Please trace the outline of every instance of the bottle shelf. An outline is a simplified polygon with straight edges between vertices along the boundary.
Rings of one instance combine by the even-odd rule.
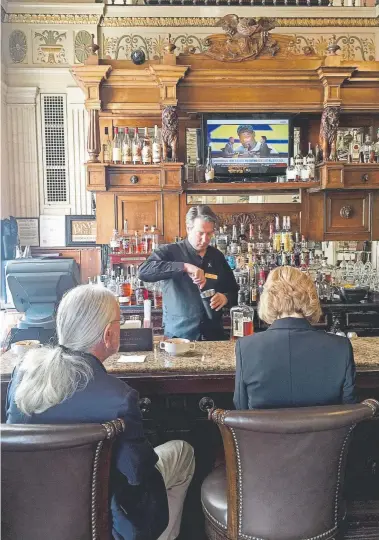
[[[110,262],[112,265],[117,264],[137,262],[144,262],[150,254],[151,253],[137,253],[135,254],[110,254],[109,256]]]
[[[276,191],[274,192],[287,191],[295,191],[302,189],[316,188],[320,186],[319,181],[312,181],[308,182],[295,182],[273,183],[265,182],[239,183],[188,183],[183,185],[184,190],[188,192],[238,192],[245,191],[243,192],[265,191],[269,192]]]

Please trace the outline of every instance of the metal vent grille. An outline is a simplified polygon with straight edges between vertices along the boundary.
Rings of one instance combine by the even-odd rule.
[[[65,96],[56,94],[52,95],[44,94],[41,97],[43,150],[44,182],[45,204],[56,204],[68,203],[68,177],[67,162],[66,139],[66,109]]]

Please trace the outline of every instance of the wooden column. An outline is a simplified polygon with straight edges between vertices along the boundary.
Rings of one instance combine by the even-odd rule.
[[[102,82],[107,79],[112,69],[111,66],[103,65],[87,65],[74,67],[71,71],[74,77],[85,94],[85,106],[89,115],[89,124],[88,131],[87,148],[89,156],[88,163],[99,163],[98,157],[100,153],[99,111],[101,110],[100,89]]]

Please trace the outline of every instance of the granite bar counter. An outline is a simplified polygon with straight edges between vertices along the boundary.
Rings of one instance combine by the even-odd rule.
[[[219,392],[231,392],[234,388],[235,360],[234,349],[236,345],[232,342],[203,342],[195,343],[195,349],[182,356],[172,356],[159,349],[159,344],[155,344],[154,351],[116,354],[107,359],[104,365],[108,372],[128,381],[135,387],[144,393],[196,393],[208,391]],[[375,388],[379,393],[379,338],[369,337],[352,339],[352,343],[357,370],[357,386],[367,388]],[[3,382],[8,381],[17,359],[13,352],[9,351],[1,356],[1,378]],[[125,358],[137,355],[147,356],[144,362],[120,362],[120,356]]]

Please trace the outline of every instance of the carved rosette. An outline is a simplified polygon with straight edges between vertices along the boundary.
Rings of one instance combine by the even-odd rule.
[[[324,108],[321,119],[320,132],[320,137],[319,141],[322,154],[323,161],[332,161],[336,160],[336,145],[337,133],[339,125],[340,108],[335,106],[328,106]]]
[[[179,132],[179,122],[177,112],[177,107],[170,105],[162,107],[162,129],[161,133],[162,141],[162,153],[163,161],[167,161],[169,157],[169,153],[171,153],[171,161],[177,161],[177,152]]]

